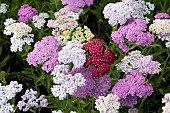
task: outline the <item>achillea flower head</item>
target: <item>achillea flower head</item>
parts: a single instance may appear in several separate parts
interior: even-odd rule
[[[44,13],[41,13],[38,15],[33,16],[33,23],[36,28],[41,29],[42,27],[43,25],[44,27],[45,21],[46,23],[45,19],[50,17],[49,16],[48,14],[43,12]]]
[[[79,15],[78,13],[70,12],[67,11],[66,8],[63,8],[61,9],[57,12],[54,14],[56,18],[55,20],[49,20],[47,24],[48,27],[50,28],[54,28],[52,32],[53,35],[57,37],[60,37],[60,32],[64,31],[65,30],[69,29],[73,30],[76,26],[77,28],[78,23],[77,20],[79,19]]]
[[[52,36],[48,36],[44,37],[41,41],[36,42],[36,44],[34,46],[34,50],[27,55],[27,61],[29,64],[30,65],[36,66],[38,64],[42,64],[42,69],[48,73],[48,72],[53,71],[54,67],[58,64],[58,51],[57,40]]]
[[[20,91],[24,88],[22,88],[22,84],[18,84],[18,82],[16,81],[11,81],[9,85],[3,86],[2,85],[0,82],[0,112],[3,113],[8,113],[15,112],[14,107],[13,109],[14,105],[12,105],[9,103],[7,102],[14,97],[15,97],[15,96],[18,92],[22,92]]]
[[[138,109],[136,108],[130,108],[128,111],[128,113],[138,113]]]
[[[66,46],[63,47],[61,51],[58,52],[58,59],[59,63],[70,64],[68,63],[73,63],[75,68],[79,68],[83,66],[86,60],[85,50],[81,49],[83,48],[83,46],[79,41],[75,40],[71,41],[69,41]]]
[[[89,42],[83,45],[83,49],[86,50],[86,61],[84,67],[88,67],[89,65],[93,65],[95,68],[92,73],[93,76],[97,77],[107,74],[110,70],[110,64],[112,64],[114,62],[115,58],[115,56],[113,52],[109,49],[104,47],[104,42],[103,42],[99,39],[95,38],[91,38]]]
[[[117,70],[121,70],[127,74],[128,73],[132,71],[133,69],[138,70],[138,71],[143,73],[144,74],[158,74],[161,70],[160,66],[161,64],[159,62],[151,60],[153,59],[153,56],[150,55],[146,56],[142,55],[140,51],[136,50],[137,51],[133,51],[128,54],[130,55],[125,56],[121,61],[120,63],[116,64],[116,66]]]
[[[170,33],[170,19],[156,19],[152,22],[154,23],[149,26],[149,31],[150,31],[158,35],[162,33]]]
[[[168,42],[165,43],[166,47],[170,49],[170,33],[160,33],[162,34],[158,35],[158,38],[162,40],[162,41],[166,40]]]
[[[123,25],[119,27],[118,31],[113,31],[111,35],[113,41],[117,44],[118,44],[120,49],[122,49],[123,52],[127,53],[129,51],[129,47],[126,45],[125,38],[128,39],[129,42],[135,42],[137,45],[146,46],[150,45],[153,41],[154,43],[154,39],[151,33],[150,32],[146,32],[147,25],[145,21],[139,18],[130,18],[132,19],[128,19],[126,24]]]
[[[169,19],[170,17],[170,15],[166,13],[158,13],[153,17],[156,19],[163,19],[164,18]]]
[[[99,96],[99,98],[95,100],[95,104],[96,104],[95,108],[101,112],[99,113],[118,113],[119,108],[120,106],[119,97],[115,94],[109,94],[105,97],[103,96]]]
[[[122,0],[122,2],[112,3],[107,4],[104,8],[103,12],[104,16],[105,19],[109,19],[109,24],[111,24],[113,26],[117,25],[115,24],[119,24],[121,25],[125,24],[127,20],[133,17],[136,17],[145,19],[144,15],[149,14],[150,14],[150,10],[154,10],[154,5],[149,3],[150,2],[146,2],[146,3],[142,0],[138,1],[140,0],[135,1],[137,0]]]
[[[161,113],[169,113],[170,111],[170,93],[168,93],[164,95],[164,98],[162,98],[162,103],[165,103],[165,106],[162,107],[163,112]]]
[[[68,66],[60,65],[56,65],[53,72],[51,73],[54,77],[53,76],[53,80],[55,84],[55,86],[54,84],[52,88],[51,86],[51,91],[54,97],[59,97],[59,100],[64,100],[64,98],[66,98],[67,93],[71,95],[73,95],[75,91],[79,88],[80,88],[85,85],[86,80],[81,73],[71,74],[67,73],[68,68],[69,68]],[[62,69],[65,68],[67,69]],[[67,72],[62,72],[65,71]]]
[[[69,11],[78,12],[80,8],[84,7],[85,5],[89,6],[93,4],[93,0],[77,0],[76,2],[73,0],[61,0],[61,1],[63,5],[67,4],[66,9]]]
[[[119,79],[119,80],[115,85],[112,90],[113,95],[114,94],[117,94],[119,96],[120,100],[121,103],[122,101],[122,105],[126,105],[127,104],[129,106],[133,107],[134,104],[137,104],[137,97],[141,98],[144,97],[150,96],[153,92],[153,88],[151,84],[147,83],[146,84],[146,80],[142,73],[136,70],[132,70],[127,76],[126,74],[126,78],[122,79]]]
[[[48,103],[48,100],[44,98],[44,95],[42,95],[38,98],[36,97],[37,93],[38,92],[31,89],[30,90],[26,90],[25,94],[22,96],[21,95],[22,101],[19,101],[17,105],[18,108],[19,106],[19,110],[23,110],[25,112],[29,110],[31,106],[32,107],[35,107],[39,105],[40,102],[40,106],[43,107],[47,107]]]
[[[9,5],[5,4],[6,3],[1,3],[0,6],[0,14],[3,13],[5,14],[6,13],[8,8],[9,8]]]
[[[34,8],[33,7],[28,5],[29,4],[24,4],[23,7],[22,5],[18,11],[19,20],[18,18],[19,22],[29,23],[28,22],[28,20],[34,18],[32,17],[38,14],[38,11]]]

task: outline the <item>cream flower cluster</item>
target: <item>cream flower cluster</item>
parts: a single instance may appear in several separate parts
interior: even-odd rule
[[[166,93],[168,94],[165,94],[163,100],[162,98],[162,103],[165,103],[165,106],[162,107],[163,112],[161,113],[170,113],[170,93]]]
[[[116,94],[108,94],[105,98],[104,96],[100,96],[98,97],[100,98],[96,99],[95,104],[96,104],[95,108],[101,112],[99,113],[118,113],[119,107],[120,107],[119,98]]]
[[[6,3],[1,3],[0,8],[0,13],[6,13],[8,8],[9,8],[9,5],[5,4]]]
[[[31,33],[32,29],[31,27],[30,27],[26,24],[21,22],[19,23],[18,24],[15,19],[14,21],[11,17],[10,19],[6,19],[6,21],[4,23],[5,27],[4,32],[5,35],[14,35],[10,38],[11,44],[12,44],[10,48],[12,52],[22,51],[22,46],[26,44],[31,45],[31,42],[33,42],[33,38],[31,38],[35,36],[32,34],[28,34]]]
[[[86,80],[81,73],[77,73],[73,75],[71,74],[67,74],[67,73],[69,66],[60,65],[56,65],[54,68],[54,70],[51,74],[53,75],[53,82],[56,84],[52,86],[54,87],[51,87],[51,91],[54,97],[59,97],[59,100],[64,100],[64,98],[66,98],[67,93],[71,95],[73,95],[73,94],[79,86],[80,87],[81,87],[85,85],[85,82]],[[67,72],[62,72],[65,71]],[[65,68],[67,69],[64,69]]]
[[[154,23],[149,26],[149,31],[150,31],[158,35],[162,33],[170,33],[170,19],[156,19],[152,22]]]

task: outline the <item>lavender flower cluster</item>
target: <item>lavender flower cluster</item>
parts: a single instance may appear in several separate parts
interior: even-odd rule
[[[125,38],[128,39],[129,42],[135,42],[137,45],[146,46],[150,45],[153,41],[154,43],[154,38],[150,32],[146,32],[147,26],[146,22],[143,20],[139,18],[130,18],[132,19],[128,19],[126,24],[123,25],[119,27],[118,31],[113,31],[111,35],[113,41],[117,44],[118,44],[119,48],[122,49],[123,52],[127,53],[129,51],[129,47],[126,44]]]

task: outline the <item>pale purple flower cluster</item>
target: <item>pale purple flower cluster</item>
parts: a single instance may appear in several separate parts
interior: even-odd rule
[[[165,18],[169,19],[170,17],[170,15],[166,13],[158,13],[153,17],[156,19],[160,19]]]
[[[140,51],[136,50],[136,51],[129,52],[127,56],[126,56],[117,64],[116,65],[117,70],[121,70],[126,73],[126,74],[130,72],[134,69],[139,71],[140,72],[144,74],[158,74],[161,70],[160,66],[161,64],[159,62],[155,61],[153,61],[153,57],[152,55],[148,55],[146,56],[142,55]]]
[[[18,11],[19,20],[18,18],[19,22],[22,22],[27,23],[29,19],[30,19],[34,18],[32,17],[38,14],[38,11],[34,8],[33,7],[28,5],[29,4],[25,4],[22,6],[21,7]]]
[[[126,45],[125,38],[126,38],[131,42],[135,42],[137,45],[146,46],[150,45],[153,41],[154,43],[154,39],[151,33],[146,31],[147,25],[145,21],[139,18],[130,18],[132,19],[128,19],[126,24],[123,25],[119,27],[118,31],[116,31],[112,32],[111,36],[113,41],[117,44],[118,44],[120,49],[122,49],[123,52],[127,53],[129,51],[129,47]]]
[[[114,93],[118,95],[120,99],[120,101],[122,104],[123,105],[127,105],[132,107],[135,104],[137,104],[137,97],[141,97],[139,98],[150,96],[153,92],[153,88],[151,84],[147,83],[146,84],[146,80],[142,73],[141,73],[136,70],[132,70],[127,76],[126,74],[126,78],[122,79],[119,80],[115,85],[112,90],[113,95]]]
[[[128,111],[128,113],[138,113],[138,109],[136,108],[130,108]]]
[[[165,103],[165,106],[162,107],[163,112],[161,113],[170,113],[170,93],[166,93],[164,96],[164,98],[162,98],[162,103]]]
[[[85,5],[89,6],[93,4],[93,0],[77,0],[75,3],[75,0],[61,0],[63,5],[68,4],[66,7],[67,10],[69,11],[78,12],[80,8],[84,7]]]
[[[0,113],[8,113],[15,112],[14,107],[13,109],[14,105],[11,105],[8,101],[14,97],[15,97],[15,96],[18,92],[22,92],[20,91],[24,88],[22,88],[22,84],[18,84],[18,82],[16,81],[11,81],[9,85],[3,86],[2,85],[0,82]]]
[[[84,98],[88,95],[95,97],[93,98],[98,98],[100,96],[105,96],[109,89],[111,85],[111,78],[109,76],[105,75],[101,77],[93,77],[92,74],[93,67],[88,67],[90,68],[81,68],[77,71],[73,70],[76,71],[73,73],[78,72],[82,73],[84,77],[86,80],[86,81],[85,85],[80,88],[77,89],[75,93],[74,91],[74,96],[82,98]]]
[[[68,64],[73,63],[75,68],[79,68],[83,66],[86,61],[86,57],[85,50],[81,49],[83,48],[83,43],[82,45],[79,41],[75,40],[73,41],[69,41],[67,45],[63,47],[61,51],[58,52],[58,59],[59,63],[61,63]]]
[[[47,107],[48,105],[48,100],[44,98],[44,95],[42,95],[37,99],[36,97],[37,91],[32,90],[31,88],[30,90],[26,90],[25,94],[22,96],[21,95],[22,101],[19,101],[17,105],[19,108],[19,110],[23,110],[24,112],[29,110],[30,107],[35,107],[39,105],[40,102],[40,106],[43,107]]]
[[[44,37],[41,41],[36,42],[36,44],[34,46],[34,50],[27,55],[27,61],[29,64],[30,65],[36,66],[38,64],[42,64],[42,69],[48,73],[48,72],[53,71],[54,67],[58,64],[58,51],[57,40],[52,36],[48,36]]]
[[[58,12],[57,11],[54,15],[56,19],[54,20],[50,20],[48,21],[47,26],[50,28],[54,28],[52,32],[53,35],[57,37],[60,37],[60,32],[65,30],[68,29],[74,29],[78,24],[77,19],[78,21],[79,17],[78,13],[70,12],[67,11],[66,8],[64,8],[60,9]]]
[[[68,73],[69,67],[68,65],[56,65],[53,72],[51,73],[54,77],[53,78],[53,82],[56,84],[52,86],[54,87],[51,87],[51,91],[54,97],[59,97],[59,100],[64,100],[64,98],[66,98],[67,93],[71,95],[73,95],[76,90],[76,89],[80,88],[85,85],[86,80],[81,73],[77,73],[73,74]]]

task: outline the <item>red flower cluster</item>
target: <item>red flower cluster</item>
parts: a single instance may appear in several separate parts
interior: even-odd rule
[[[103,43],[100,39],[94,38],[92,39],[82,47],[84,48],[82,49],[86,50],[86,61],[84,65],[84,67],[89,67],[87,66],[92,65],[96,68],[92,71],[92,75],[96,77],[99,77],[108,73],[109,73],[110,69],[110,64],[113,63],[114,63],[115,57],[114,53],[109,49],[104,47],[104,41]]]

